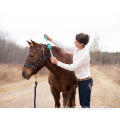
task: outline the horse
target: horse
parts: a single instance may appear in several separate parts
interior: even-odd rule
[[[32,75],[37,74],[40,69],[44,67],[46,67],[49,71],[48,81],[49,83],[51,92],[54,98],[55,103],[55,107],[58,108],[61,106],[60,101],[60,94],[62,91],[63,101],[63,107],[75,107],[75,99],[77,84],[77,79],[74,72],[73,71],[69,71],[58,66],[52,63],[50,59],[51,58],[50,53],[50,52],[45,44],[41,44],[37,43],[36,42],[31,40],[32,41],[27,41],[29,45],[29,52],[22,70],[22,75],[24,78],[25,79],[29,80]],[[52,49],[53,54],[58,60],[67,64],[69,64],[73,63],[72,59],[73,55],[66,52],[64,52],[61,48],[54,46],[53,45],[51,51]]]

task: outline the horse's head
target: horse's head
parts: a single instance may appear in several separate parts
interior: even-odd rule
[[[50,53],[46,46],[47,45],[41,44],[39,44],[31,40],[31,42],[27,41],[29,45],[29,53],[25,63],[22,71],[22,75],[25,79],[29,79],[32,75],[36,74],[42,67],[44,67],[47,61],[50,60]]]

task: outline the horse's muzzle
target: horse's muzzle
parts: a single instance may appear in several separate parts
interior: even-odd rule
[[[24,72],[22,72],[22,74],[23,78],[29,80],[30,79],[30,75]]]

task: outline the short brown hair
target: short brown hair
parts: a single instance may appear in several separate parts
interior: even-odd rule
[[[80,33],[76,35],[76,39],[79,43],[83,43],[84,45],[84,46],[88,44],[89,40],[89,38],[90,38],[88,34]]]

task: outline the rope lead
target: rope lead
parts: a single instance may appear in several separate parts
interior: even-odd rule
[[[35,75],[36,78],[34,90],[34,108],[36,108],[36,90],[38,82],[37,81],[37,76]]]

